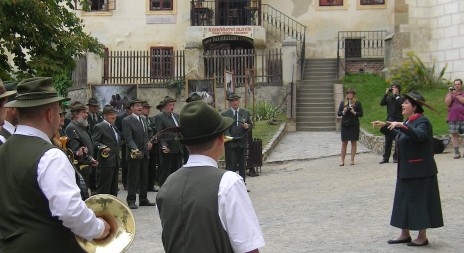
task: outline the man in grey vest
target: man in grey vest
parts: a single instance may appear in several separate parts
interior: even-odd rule
[[[181,168],[169,176],[159,191],[156,200],[162,226],[162,241],[166,253],[189,252],[259,252],[259,248],[265,245],[260,226],[242,178],[234,172],[218,169],[217,162],[224,153],[224,131],[231,126],[234,120],[228,117],[223,117],[212,107],[208,105],[203,101],[195,101],[185,105],[180,114],[179,122],[181,135],[175,139],[185,145],[190,153],[188,162]]]
[[[9,102],[4,106],[18,108],[19,123],[14,134],[0,148],[0,214],[0,252],[16,253],[33,252],[59,253],[64,252],[83,253],[75,238],[75,234],[88,240],[105,238],[109,233],[110,226],[102,219],[96,217],[93,211],[87,208],[80,195],[80,191],[75,181],[74,170],[66,155],[52,144],[50,140],[58,127],[60,122],[59,107],[60,102],[68,99],[59,97],[52,84],[52,78],[39,77],[24,80],[18,84],[16,100]]]

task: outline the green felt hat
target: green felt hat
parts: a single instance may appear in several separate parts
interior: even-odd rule
[[[180,113],[179,124],[181,128],[180,135],[175,139],[185,145],[194,145],[203,143],[213,139],[225,131],[233,123],[233,119],[229,117],[223,117],[212,107],[203,101],[193,101],[184,106]]]
[[[242,98],[234,92],[232,92],[227,96],[227,100],[229,101],[237,99],[238,99]]]
[[[202,100],[202,97],[197,93],[192,93],[186,100],[187,104],[188,103],[195,101]]]
[[[102,114],[116,113],[116,111],[113,106],[112,106],[108,104],[104,106],[102,112]]]
[[[15,94],[16,94],[16,90],[14,89],[15,90],[11,89],[8,89],[8,87],[4,85],[3,81],[0,78],[0,99],[3,98],[11,96]],[[6,82],[5,83],[6,85]]]
[[[17,86],[17,92],[15,100],[9,102],[4,106],[7,107],[22,108],[39,106],[56,102],[67,101],[71,99],[59,96],[56,90],[53,86],[51,77],[36,77],[23,80]]]
[[[137,98],[135,98],[131,100],[129,105],[131,106],[137,103],[139,103],[143,104],[144,101],[141,100]]]
[[[86,106],[80,102],[78,101],[76,101],[72,103],[69,107],[71,112],[86,110],[87,110]]]

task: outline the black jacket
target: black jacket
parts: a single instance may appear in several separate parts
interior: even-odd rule
[[[343,111],[345,107],[344,102],[345,101],[341,101],[341,102],[338,109],[337,115],[342,117],[342,119],[341,123],[342,127],[357,126],[359,126],[359,117],[363,117],[363,110],[360,102],[356,101],[353,105],[351,105],[356,113],[356,115],[352,114],[349,109],[344,116]]]
[[[380,131],[391,138],[395,138],[397,134],[398,164],[397,163],[398,178],[414,178],[429,177],[438,173],[436,164],[434,159],[433,144],[433,133],[432,126],[428,119],[421,114],[417,117],[404,123],[404,128],[389,130],[387,125],[380,129]]]
[[[397,95],[395,97],[392,95],[385,94],[381,100],[380,103],[381,106],[387,106],[387,116],[386,121],[395,121],[399,122],[403,121],[402,108],[403,99],[401,96]]]

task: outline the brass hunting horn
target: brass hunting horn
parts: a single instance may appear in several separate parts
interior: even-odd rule
[[[76,236],[76,239],[79,245],[88,253],[109,253],[126,252],[132,243],[135,237],[135,220],[133,214],[127,205],[112,195],[106,194],[97,194],[85,200],[87,207],[94,211],[96,216],[104,219],[110,226],[110,233],[105,239],[88,241],[80,237]]]

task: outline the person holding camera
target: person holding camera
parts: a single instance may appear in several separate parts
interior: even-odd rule
[[[386,121],[397,122],[403,122],[402,109],[403,98],[400,96],[401,88],[399,84],[393,83],[391,87],[387,88],[383,97],[380,102],[380,106],[387,106],[387,116]],[[385,141],[383,158],[379,162],[379,164],[389,163],[390,153],[391,155],[392,144],[395,138],[391,138],[387,135],[385,135]],[[393,155],[393,163],[397,163],[397,153],[395,148]]]
[[[459,135],[460,131],[464,126],[464,99],[462,91],[462,79],[454,79],[454,86],[450,87],[449,91],[445,97],[444,101],[448,108],[448,117],[447,119],[449,131],[451,135],[451,140],[454,150],[454,159],[459,159],[461,156],[459,149]]]

